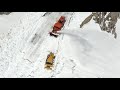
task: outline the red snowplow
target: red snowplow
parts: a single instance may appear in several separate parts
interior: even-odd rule
[[[61,16],[57,23],[55,23],[53,29],[51,33],[50,31],[50,36],[58,37],[59,34],[57,34],[57,31],[60,31],[63,27],[66,21],[64,16]]]

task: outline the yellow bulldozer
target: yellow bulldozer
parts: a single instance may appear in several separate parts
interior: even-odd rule
[[[52,70],[52,69],[54,62],[55,57],[54,53],[50,52],[50,53],[47,57],[45,65],[45,68],[48,70]]]

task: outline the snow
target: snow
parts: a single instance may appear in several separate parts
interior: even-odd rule
[[[46,12],[17,12],[13,14],[11,14],[8,16],[2,16],[1,15],[0,20],[14,22],[9,25],[6,26],[6,28],[0,27],[1,28],[5,29],[7,34],[5,38],[1,38],[0,43],[0,77],[11,78],[17,77],[24,78],[79,78],[98,78],[103,77],[101,78],[110,77],[120,77],[120,63],[119,59],[120,57],[119,53],[120,49],[119,47],[120,45],[119,41],[120,39],[120,35],[119,28],[120,20],[117,24],[117,28],[118,38],[114,40],[113,36],[107,33],[100,30],[99,25],[95,24],[94,21],[92,21],[84,26],[81,30],[80,27],[80,23],[91,13],[89,12],[53,12],[43,17],[44,13]],[[52,27],[57,20],[58,20],[61,15],[62,15],[66,16],[67,22],[65,23],[65,27],[58,33],[62,33],[61,34],[58,38],[50,37],[48,33],[52,30]],[[51,71],[46,70],[44,67],[47,56],[50,52],[54,52],[56,56],[53,70]],[[2,27],[6,24],[2,23]],[[5,18],[9,17],[13,19],[11,19]]]
[[[18,23],[22,16],[23,17],[25,13],[26,12],[14,12],[9,15],[1,15],[0,18],[0,33],[5,33],[13,26],[17,23]]]

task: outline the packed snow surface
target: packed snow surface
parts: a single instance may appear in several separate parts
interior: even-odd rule
[[[3,39],[3,35],[1,33],[0,42],[0,77],[10,78],[14,78],[18,77],[23,78],[99,78],[120,77],[120,59],[119,61],[120,55],[119,56],[120,48],[120,30],[119,32],[120,26],[120,21],[118,21],[117,26],[118,39],[114,39],[112,35],[107,33],[100,30],[99,25],[95,24],[94,21],[92,21],[84,26],[81,30],[80,27],[80,23],[91,13],[89,12],[55,12],[49,13],[44,16],[45,12],[16,12],[16,13],[8,15],[9,16],[0,16],[0,24],[1,24],[0,28],[8,30]],[[60,34],[58,38],[53,37],[49,36],[49,32],[52,31],[52,28],[54,24],[62,15],[66,17],[66,22],[62,30],[59,32]],[[54,52],[56,56],[53,69],[52,71],[49,71],[44,68],[47,56],[50,52]],[[9,22],[15,22],[7,25],[6,25],[6,21]],[[5,18],[6,19],[5,23],[1,21]],[[3,26],[7,27],[8,28],[4,28]],[[10,17],[9,21],[8,17]],[[17,17],[14,16],[19,16]]]

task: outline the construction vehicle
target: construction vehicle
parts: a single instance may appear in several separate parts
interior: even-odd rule
[[[59,34],[58,35],[57,31],[60,31],[63,27],[66,21],[64,16],[61,16],[57,23],[54,24],[52,32],[50,32],[50,36],[53,36],[57,38]]]
[[[50,53],[47,57],[45,65],[45,68],[48,70],[52,70],[53,65],[55,57],[54,53],[50,52]]]

